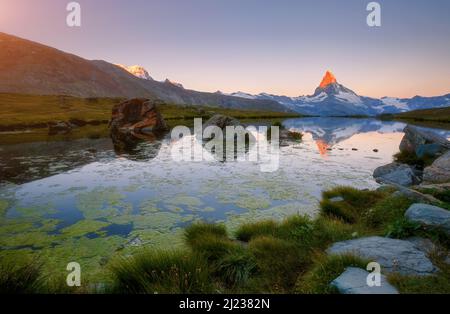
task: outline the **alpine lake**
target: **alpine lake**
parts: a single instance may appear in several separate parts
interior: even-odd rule
[[[365,190],[379,187],[372,177],[373,169],[392,161],[403,135],[404,123],[371,119],[331,118],[300,118],[283,120],[283,127],[304,133],[302,141],[294,141],[280,147],[278,171],[262,172],[258,162],[217,161],[189,162],[175,161],[172,156],[173,141],[169,133],[163,138],[142,142],[128,151],[117,151],[109,137],[54,140],[23,143],[3,143],[0,137],[0,255],[11,260],[38,256],[45,261],[45,270],[51,275],[65,275],[68,262],[79,262],[83,275],[92,281],[101,281],[107,271],[108,262],[118,256],[127,256],[143,249],[173,249],[183,246],[183,227],[197,221],[222,222],[232,232],[242,223],[269,218],[280,219],[295,214],[315,216],[322,191],[345,184]],[[442,135],[450,138],[450,130],[432,129]]]

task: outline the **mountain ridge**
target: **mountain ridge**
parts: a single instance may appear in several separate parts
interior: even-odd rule
[[[352,90],[339,83],[332,72],[327,70],[321,82],[312,95],[293,97],[263,93],[256,95],[243,92],[239,92],[228,94],[237,97],[243,97],[249,99],[265,99],[277,101],[292,110],[303,114],[317,116],[357,116],[361,115],[372,116],[376,116],[382,114],[388,114],[405,112],[420,109],[429,109],[446,107],[450,106],[450,94],[446,94],[441,96],[428,97],[416,96],[409,98],[384,97],[379,99],[359,95]]]
[[[184,89],[176,85],[137,77],[125,69],[103,60],[90,60],[38,43],[0,32],[0,92],[43,95],[65,95],[85,98],[102,97],[135,97],[158,98],[166,102],[184,105],[216,106],[220,107],[284,112],[291,111],[277,102],[270,100],[243,99],[230,96]]]
[[[326,72],[321,82],[312,95],[293,97],[263,93],[257,95],[241,92],[226,94],[219,92],[211,93],[185,89],[181,84],[168,80],[162,82],[153,80],[149,73],[140,66],[127,67],[113,64],[103,60],[90,60],[38,43],[0,32],[0,92],[46,95],[66,95],[85,98],[100,97],[138,97],[157,98],[166,102],[183,105],[215,106],[225,108],[293,112],[305,115],[322,116],[350,116],[361,115],[372,116],[397,113],[420,109],[442,108],[450,106],[450,94],[432,97],[417,96],[410,98],[385,97],[378,99],[359,95],[339,82],[331,71]]]

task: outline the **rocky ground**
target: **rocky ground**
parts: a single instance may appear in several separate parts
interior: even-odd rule
[[[450,237],[450,212],[441,201],[435,198],[433,194],[439,193],[442,195],[450,192],[450,142],[446,139],[413,126],[408,125],[405,129],[405,135],[399,147],[402,158],[390,164],[377,168],[374,172],[374,178],[383,185],[380,189],[390,186],[397,190],[396,194],[405,196],[415,202],[405,213],[405,219],[410,222],[418,224],[422,227],[431,230],[435,230]],[[326,252],[330,255],[341,255],[350,254],[376,262],[381,266],[381,286],[369,287],[366,281],[370,273],[359,268],[349,267],[330,284],[342,294],[394,294],[398,293],[397,289],[390,285],[383,274],[397,273],[401,275],[426,276],[433,276],[439,269],[434,265],[430,257],[436,250],[434,243],[429,239],[417,237],[400,240],[376,236],[338,242],[332,245]],[[447,254],[446,263],[450,264],[450,258]]]

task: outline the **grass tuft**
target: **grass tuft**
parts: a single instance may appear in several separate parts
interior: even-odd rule
[[[127,259],[123,258],[112,263],[111,270],[114,280],[112,291],[113,293],[128,294],[183,293],[204,293],[210,291],[211,285],[206,265],[203,259],[189,253],[180,251],[149,251],[137,255]]]
[[[41,275],[42,271],[42,264],[36,259],[31,260],[18,264],[10,262],[7,262],[2,259],[0,262],[0,294],[30,294],[42,292],[45,288],[45,284]]]

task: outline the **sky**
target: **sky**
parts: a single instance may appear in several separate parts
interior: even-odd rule
[[[115,63],[144,66],[155,80],[163,80],[167,78],[183,84],[186,88],[204,91],[267,93],[290,96],[311,95],[320,82],[326,70],[332,71],[339,82],[361,95],[375,97],[389,96],[402,97],[443,95],[450,92],[450,0],[381,0],[381,27],[369,27],[366,22],[368,0],[116,0],[78,0],[81,6],[81,27],[69,28],[66,23],[68,0],[0,0],[0,31],[45,44],[87,59],[100,59]]]

